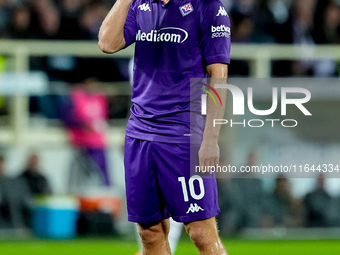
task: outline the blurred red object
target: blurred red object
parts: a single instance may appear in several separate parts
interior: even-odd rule
[[[97,211],[109,213],[114,217],[115,217],[119,216],[122,210],[122,202],[120,198],[114,197],[103,197],[91,196],[93,197],[87,196],[80,196],[78,197],[79,201],[80,209],[81,212],[88,211]]]

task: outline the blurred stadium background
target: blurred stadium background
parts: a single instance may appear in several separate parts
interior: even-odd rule
[[[133,224],[127,222],[124,195],[123,159],[122,154],[125,127],[129,112],[131,91],[129,70],[133,53],[133,46],[112,56],[102,54],[97,47],[97,34],[100,25],[114,0],[0,0],[0,254],[53,254],[77,252],[85,254],[133,254],[138,251]],[[308,118],[289,108],[287,118],[298,119],[298,128],[223,128],[221,139],[222,163],[238,166],[270,163],[274,165],[287,164],[339,164],[340,147],[339,122],[340,102],[339,66],[340,56],[340,2],[335,0],[223,0],[232,22],[232,62],[229,70],[230,82],[236,85],[267,84],[261,88],[267,91],[277,85],[309,88],[312,92],[312,100],[306,105],[314,116]],[[232,178],[225,174],[219,180],[221,214],[218,219],[221,234],[231,254],[337,254],[340,249],[340,173],[336,172],[320,175],[320,171],[310,171],[304,175],[296,176],[276,174],[271,176],[254,175],[249,178]],[[72,124],[69,113],[76,107],[77,97],[81,91],[89,91],[105,104],[83,106],[98,117],[95,121],[81,120]],[[84,135],[90,129],[104,141],[100,147],[106,166],[92,164],[96,159],[88,143],[76,143],[73,128],[79,128],[80,123],[85,123]],[[195,249],[184,234],[175,254],[195,254]],[[257,108],[268,109],[271,103],[270,96],[259,93],[254,99]],[[110,177],[108,181],[103,178],[105,171]]]

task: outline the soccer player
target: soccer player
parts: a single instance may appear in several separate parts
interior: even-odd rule
[[[103,22],[99,32],[99,48],[106,53],[114,53],[135,42],[134,70],[131,115],[127,125],[124,156],[128,215],[129,220],[137,223],[143,246],[143,254],[171,254],[168,241],[169,221],[170,216],[176,221],[184,223],[185,228],[201,255],[223,255],[227,254],[218,234],[215,217],[218,213],[216,178],[202,178],[198,175],[190,176],[190,150],[197,149],[200,166],[211,166],[219,163],[219,148],[217,144],[219,129],[212,126],[213,119],[219,119],[223,117],[226,94],[222,89],[216,89],[221,97],[221,106],[215,106],[212,98],[208,98],[206,123],[202,137],[202,141],[199,146],[190,146],[190,79],[206,77],[226,79],[228,66],[230,59],[230,21],[222,3],[218,0],[117,0]]]

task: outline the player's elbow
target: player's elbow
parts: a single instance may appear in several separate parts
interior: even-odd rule
[[[98,46],[101,51],[108,54],[116,53],[117,52],[123,48],[125,44],[124,40],[122,40],[110,42],[107,40],[100,38],[99,38],[98,42]]]
[[[107,44],[109,43],[104,42],[101,40],[98,41],[98,46],[101,51],[108,54],[111,54],[116,52],[120,50],[119,49],[113,45]]]

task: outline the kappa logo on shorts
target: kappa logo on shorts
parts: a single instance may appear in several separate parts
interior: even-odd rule
[[[191,212],[193,213],[201,211],[203,211],[205,210],[196,204],[198,203],[191,203],[186,213],[187,214]]]
[[[150,5],[145,3],[140,5],[139,4],[138,9],[139,9],[143,11],[150,11],[151,13],[151,10],[149,6]]]
[[[189,3],[184,5],[180,7],[179,8],[181,12],[183,17],[189,14],[194,10],[190,1]]]

